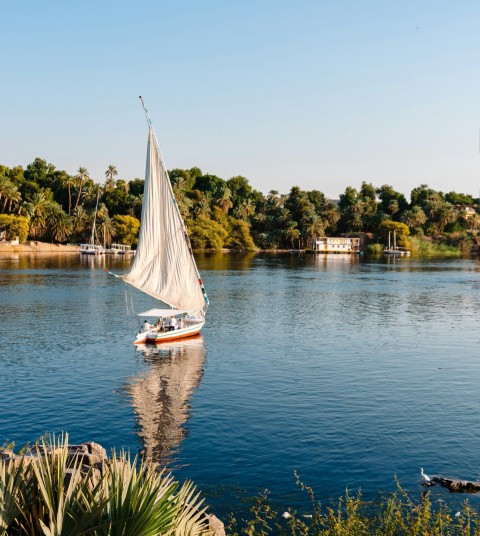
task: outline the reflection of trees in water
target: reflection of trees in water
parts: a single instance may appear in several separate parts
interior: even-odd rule
[[[144,376],[133,379],[129,388],[139,427],[139,436],[145,450],[145,457],[152,461],[165,463],[166,459],[170,461],[180,445],[187,431],[184,425],[189,416],[189,399],[201,381],[205,357],[205,349],[202,337],[197,337],[175,343],[164,343],[156,346],[140,345],[136,348],[143,353],[150,367]]]

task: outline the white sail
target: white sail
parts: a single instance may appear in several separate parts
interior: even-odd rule
[[[199,313],[208,302],[197,270],[184,224],[174,196],[168,175],[163,162],[153,129],[149,126],[146,169],[140,232],[137,250],[130,270],[123,276],[124,280],[135,287],[173,307]]]

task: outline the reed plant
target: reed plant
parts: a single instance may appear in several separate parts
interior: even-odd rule
[[[419,237],[409,237],[409,247],[413,256],[428,256],[432,257],[436,256],[447,257],[457,257],[461,256],[462,252],[459,246],[446,244],[445,242],[436,241]]]
[[[53,437],[34,446],[27,456],[6,460],[0,460],[0,536],[42,535],[47,536],[122,536],[186,535],[211,534],[205,513],[206,508],[191,482],[187,482],[180,486],[169,473],[159,472],[151,465],[144,461],[132,460],[123,452],[101,463],[101,467],[83,467],[81,456],[71,456],[68,445],[68,435],[57,438]]]

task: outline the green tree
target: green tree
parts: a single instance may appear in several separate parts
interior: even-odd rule
[[[195,179],[194,188],[209,195],[210,198],[218,198],[226,187],[226,181],[214,175],[207,174],[198,177]]]
[[[248,181],[249,180],[242,176],[234,176],[227,181],[227,185],[231,192],[231,198],[234,208],[236,208],[243,202],[251,196],[252,192],[252,188]]]
[[[35,238],[42,235],[45,230],[46,218],[46,213],[49,202],[44,192],[40,193],[36,193],[23,204],[24,212],[28,215],[30,228],[29,229],[29,234]]]
[[[4,212],[8,205],[8,210],[9,214],[12,210],[12,207],[19,206],[22,200],[22,196],[17,187],[14,183],[5,177],[0,177],[0,200],[3,200],[3,204],[2,211]]]
[[[41,188],[47,188],[51,187],[53,176],[55,170],[55,166],[46,162],[46,160],[37,157],[34,162],[28,165],[24,173],[24,177],[26,181],[30,181],[35,183]]]
[[[131,245],[136,245],[138,241],[138,235],[140,226],[140,222],[137,218],[127,215],[116,215],[112,218],[114,226],[115,232],[116,237],[121,243]]]
[[[72,216],[72,230],[76,235],[81,236],[85,232],[86,226],[89,220],[88,215],[85,209],[80,205],[74,209]]]
[[[375,190],[380,200],[381,208],[382,212],[386,214],[394,215],[404,211],[408,209],[408,203],[405,198],[404,195],[396,191],[392,186],[388,185],[383,185]]]
[[[76,178],[77,180],[78,190],[77,197],[75,205],[75,209],[78,206],[82,193],[83,186],[86,180],[90,178],[87,168],[83,167],[79,167]]]
[[[474,200],[472,196],[468,194],[459,193],[452,191],[444,195],[445,201],[455,205],[470,205],[474,204]]]
[[[99,229],[100,227],[100,233],[102,237],[102,244],[106,245],[110,244],[112,240],[112,237],[114,237],[116,232],[116,228],[112,219],[107,214],[103,216],[100,222]]]
[[[49,202],[46,207],[45,214],[45,226],[47,231],[46,235],[48,239],[57,242],[65,242],[71,234],[73,227],[72,220],[69,215],[65,213],[60,205],[55,202]]]
[[[296,249],[295,248],[294,242],[300,238],[300,232],[298,228],[297,227],[297,222],[292,222],[291,221],[285,230],[284,229],[285,239],[289,242],[290,242],[292,249]]]
[[[142,179],[136,178],[135,179],[129,182],[129,192],[131,196],[137,197],[143,195],[144,189],[144,182],[146,182]]]
[[[389,232],[393,232],[395,231],[397,243],[400,247],[408,247],[408,236],[410,235],[410,231],[407,225],[403,223],[390,220],[382,221],[378,227],[378,231],[385,243],[387,243]]]
[[[227,230],[219,223],[204,215],[198,216],[194,222],[189,222],[188,228],[189,230],[189,235],[192,246],[195,249],[213,249],[218,250],[223,248],[228,235]]]
[[[226,240],[226,246],[230,248],[251,251],[255,250],[255,245],[251,236],[249,226],[247,222],[240,220],[230,218],[230,231]]]
[[[18,237],[20,243],[25,242],[28,236],[29,228],[29,221],[27,217],[21,216],[8,214],[0,214],[0,232],[5,232],[7,240],[14,240]]]
[[[123,190],[116,188],[115,189],[106,191],[103,194],[101,198],[102,201],[106,206],[110,215],[128,214],[129,211],[133,204],[133,198]]]
[[[228,214],[229,209],[232,208],[233,204],[232,199],[231,201],[232,194],[230,190],[226,185],[221,195],[217,200],[217,204],[221,207],[225,214]]]
[[[115,186],[115,178],[118,174],[117,168],[113,165],[109,165],[105,173],[106,180],[105,181],[105,189],[108,190],[112,190]]]
[[[414,205],[410,210],[406,210],[401,216],[400,220],[416,232],[424,225],[427,220],[427,218],[424,212],[419,205]]]

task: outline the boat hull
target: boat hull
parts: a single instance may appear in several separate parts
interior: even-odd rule
[[[133,344],[158,344],[184,338],[192,337],[200,333],[201,329],[203,328],[204,322],[200,322],[190,326],[170,331],[160,331],[152,330],[138,333],[136,338]]]
[[[406,256],[410,256],[411,252],[407,250],[389,249],[385,249],[384,252],[385,255],[395,256],[399,256],[401,257]]]

